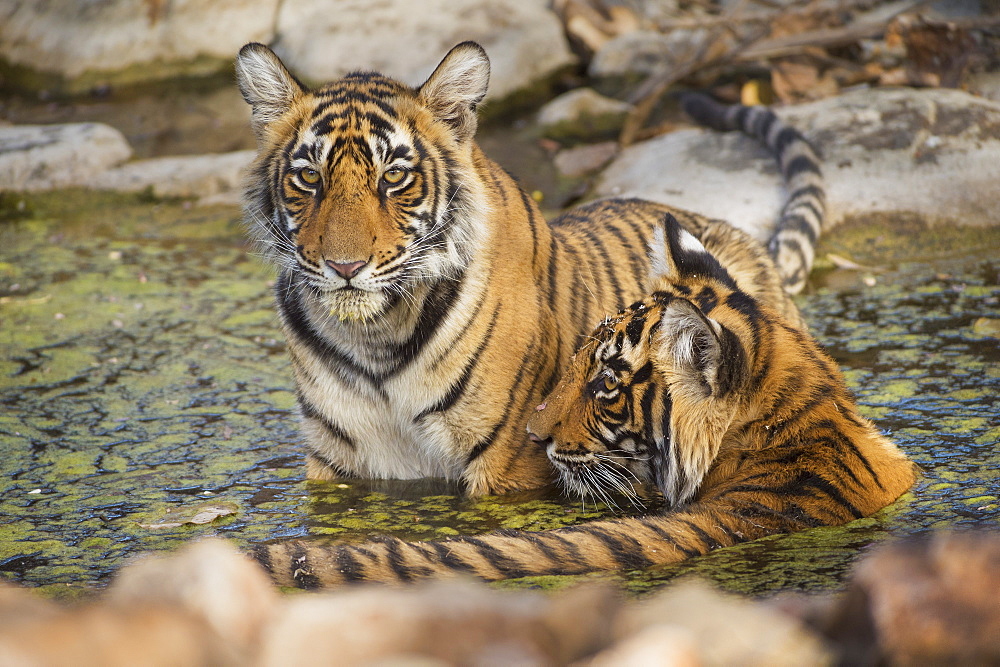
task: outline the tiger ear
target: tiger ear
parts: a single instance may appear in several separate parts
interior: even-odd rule
[[[452,127],[458,140],[462,142],[471,139],[476,129],[476,108],[486,94],[490,76],[490,61],[483,47],[471,40],[457,45],[448,53],[427,80],[419,89],[419,93],[424,102],[436,117]]]
[[[676,298],[669,301],[664,308],[658,332],[659,341],[653,348],[661,367],[670,368],[677,378],[678,385],[693,398],[702,399],[717,393],[720,370],[724,363],[722,344],[720,339],[723,329],[719,323],[703,314],[695,305],[685,299]]]
[[[686,230],[682,228],[674,216],[669,212],[664,215],[663,225],[654,228],[653,238],[650,245],[650,258],[654,274],[672,282],[676,282],[697,277],[706,277],[715,279],[734,289],[736,285],[730,275],[714,256],[710,254],[699,240]]]
[[[305,92],[305,88],[288,70],[274,53],[267,47],[258,43],[248,43],[240,51],[236,59],[235,68],[238,85],[244,99],[252,108],[251,124],[258,136],[265,127],[279,118],[289,109],[294,99]]]

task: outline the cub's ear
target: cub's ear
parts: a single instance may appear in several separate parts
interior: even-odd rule
[[[266,126],[281,117],[290,107],[294,99],[305,92],[305,88],[287,69],[276,55],[267,47],[258,43],[248,43],[240,51],[236,59],[235,68],[238,85],[244,99],[252,108],[251,123],[255,132],[259,135]]]
[[[424,102],[437,118],[453,127],[457,139],[462,143],[472,138],[476,129],[476,107],[486,95],[490,74],[490,62],[484,49],[476,42],[466,41],[452,48],[428,79],[419,89],[419,93]]]
[[[684,299],[674,298],[665,306],[657,335],[659,339],[653,347],[661,367],[672,369],[678,379],[674,393],[679,389],[688,397],[695,400],[707,398],[716,392],[721,367],[725,361],[720,336],[724,329],[719,323],[703,314],[695,305]]]
[[[650,246],[650,257],[654,274],[662,277],[671,282],[676,282],[698,277],[715,279],[734,289],[736,285],[730,275],[714,256],[709,253],[698,239],[681,227],[675,217],[669,213],[665,213],[663,225],[654,229],[654,234]]]
[[[746,351],[737,334],[717,321],[707,316],[694,304],[686,299],[673,298],[665,306],[653,350],[661,367],[672,369],[678,379],[679,388],[692,399],[723,398],[740,387],[745,378],[748,360]]]

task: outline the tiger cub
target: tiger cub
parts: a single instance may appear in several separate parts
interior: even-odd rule
[[[665,228],[652,247],[653,263],[660,275],[653,293],[601,324],[575,356],[567,372],[527,424],[533,441],[546,450],[568,488],[599,496],[637,480],[654,484],[664,495],[665,509],[643,517],[599,521],[542,532],[504,532],[426,542],[405,542],[391,538],[355,546],[316,546],[301,541],[259,546],[255,554],[279,583],[309,588],[349,581],[395,582],[464,572],[489,580],[535,575],[575,574],[598,570],[639,568],[678,561],[760,537],[824,525],[838,525],[874,513],[892,502],[914,484],[916,472],[904,454],[861,415],[836,365],[803,329],[745,291],[700,243],[667,214]]]
[[[451,50],[425,83],[415,89],[376,73],[360,72],[309,90],[262,44],[246,44],[236,60],[236,74],[258,141],[258,153],[246,179],[244,206],[248,229],[265,257],[279,269],[274,293],[296,381],[300,428],[309,449],[307,476],[326,480],[342,476],[404,479],[438,477],[460,480],[471,495],[542,486],[553,476],[544,452],[525,437],[525,425],[535,405],[551,390],[584,336],[605,313],[614,312],[648,292],[651,276],[645,250],[657,222],[669,211],[722,261],[736,281],[752,294],[793,318],[799,317],[765,248],[728,224],[642,200],[606,200],[575,209],[547,224],[534,202],[503,169],[487,158],[475,143],[476,108],[486,94],[490,62],[481,46],[467,41]],[[822,219],[823,198],[816,155],[801,136],[764,110],[742,113],[736,126],[760,137],[777,155],[796,211],[807,205]]]

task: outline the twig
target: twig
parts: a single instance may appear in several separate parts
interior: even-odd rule
[[[898,15],[924,4],[923,0],[919,0],[901,5],[894,11],[877,20],[859,21],[840,27],[818,29],[761,41],[739,54],[738,60],[752,60],[772,58],[800,52],[805,47],[822,47],[837,46],[851,43],[861,39],[876,37],[884,33],[886,28]]]

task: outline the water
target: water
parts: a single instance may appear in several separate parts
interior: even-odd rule
[[[611,515],[609,511],[541,492],[502,498],[465,499],[442,481],[315,483],[303,481],[303,450],[295,431],[291,374],[271,304],[269,271],[246,252],[236,209],[195,207],[128,196],[65,192],[29,197],[5,195],[0,206],[0,572],[5,578],[43,589],[46,594],[69,598],[106,583],[120,565],[142,552],[168,550],[199,536],[220,534],[243,548],[259,541],[302,535],[359,542],[375,532],[422,539],[503,528],[545,529]],[[823,590],[840,586],[851,563],[871,545],[886,538],[944,527],[997,527],[1000,464],[1000,340],[977,332],[976,320],[1000,318],[1000,230],[920,230],[918,225],[891,222],[835,232],[824,247],[886,270],[876,273],[835,270],[819,275],[818,285],[801,302],[815,333],[841,363],[867,414],[889,432],[924,470],[915,491],[879,515],[847,526],[766,539],[676,566],[641,572],[595,576],[615,579],[639,594],[682,574],[698,573],[729,589],[760,595],[788,589]],[[518,580],[505,586],[559,587],[576,578]],[[190,523],[201,511],[217,517],[204,524]]]

